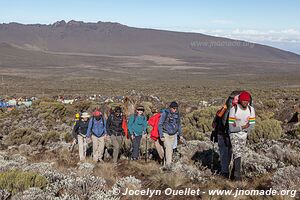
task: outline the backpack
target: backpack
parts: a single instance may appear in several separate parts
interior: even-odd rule
[[[94,125],[94,121],[95,117],[94,116],[90,119],[92,119],[92,123],[91,130],[92,132]],[[103,115],[101,115],[101,119],[104,126],[104,120]]]
[[[218,134],[220,134],[224,136],[225,137],[229,137],[229,125],[228,121],[230,109],[234,106],[235,108],[235,112],[237,112],[237,104],[235,104],[233,105],[234,98],[244,91],[233,91],[229,96],[226,101],[226,102],[222,107],[222,108],[218,110],[214,119],[215,127],[211,135],[211,141],[216,142],[218,142]],[[251,114],[251,107],[253,104],[252,96],[250,96],[250,100],[248,108],[249,108]]]
[[[169,135],[174,135],[178,132],[180,123],[180,116],[179,112],[173,113],[172,114],[165,109],[164,109],[159,112],[164,113],[166,114],[165,119],[163,123],[163,129],[167,131]]]

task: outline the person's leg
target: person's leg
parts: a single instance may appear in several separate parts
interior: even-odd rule
[[[117,159],[118,161],[120,154],[123,142],[123,137],[121,136],[116,136],[116,137],[118,144]]]
[[[239,158],[234,159],[234,180],[238,180],[238,181],[242,179],[241,176],[241,157],[237,157]]]
[[[174,138],[173,150],[176,149],[177,149],[178,142],[177,133],[176,135],[175,133]]]
[[[96,136],[92,135],[93,150],[93,161],[97,162],[99,158],[99,151],[98,138]]]
[[[139,155],[140,142],[142,137],[143,136],[135,136],[134,140],[133,141],[133,153],[132,158],[134,159],[138,159]]]
[[[242,166],[241,162],[241,158],[244,152],[245,147],[247,138],[247,133],[239,132],[240,133],[235,133],[230,135],[231,142],[232,146],[233,162],[233,171],[234,179],[237,180],[241,180],[241,166]]]
[[[77,136],[78,140],[79,153],[79,157],[80,161],[84,160],[85,156],[84,158],[84,145],[83,140],[84,138],[80,135]]]
[[[226,144],[224,140],[229,138],[225,138],[221,135],[218,135],[218,144],[220,155],[221,172],[221,175],[226,176],[230,175],[229,174],[229,164],[230,160],[229,153],[229,148]]]
[[[105,147],[105,140],[103,135],[102,137],[98,138],[98,143],[99,147],[98,145],[99,151],[98,158],[101,163],[103,161],[102,157],[103,159],[103,155]]]
[[[87,149],[87,141],[86,137],[83,137],[83,159],[85,160],[86,159]]]
[[[112,134],[111,139],[113,147],[113,162],[116,163],[118,158],[119,150],[119,144],[117,140],[117,136],[113,135]]]
[[[161,139],[157,139],[155,142],[155,147],[157,151],[160,158],[161,159],[165,158],[164,157],[164,150],[162,145],[163,145],[160,140]]]
[[[166,156],[166,165],[169,166],[171,165],[172,161],[173,150],[174,138],[174,134],[173,136],[166,134],[164,134],[165,139],[164,146],[165,144]]]

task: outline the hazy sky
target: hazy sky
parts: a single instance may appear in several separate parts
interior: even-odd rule
[[[35,23],[48,24],[63,19],[67,21],[74,19],[87,22],[108,21],[117,22],[130,26],[163,29],[179,31],[198,32],[207,34],[251,41],[270,45],[295,52],[300,54],[300,1],[294,0],[263,0],[230,0],[224,1],[218,0],[192,0],[188,1],[170,0],[147,0],[130,0],[124,1],[110,0],[111,1],[92,0],[0,0],[0,23],[16,22],[25,23]]]

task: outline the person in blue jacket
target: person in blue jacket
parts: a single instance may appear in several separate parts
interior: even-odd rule
[[[128,126],[129,133],[133,144],[132,155],[131,159],[133,160],[137,160],[139,156],[139,152],[141,139],[144,133],[145,135],[146,133],[147,125],[148,125],[146,116],[144,116],[144,110],[145,110],[143,106],[138,106],[136,110],[136,113],[132,115],[129,117]]]
[[[100,111],[96,110],[97,111],[93,112],[93,116],[89,121],[89,123],[86,137],[87,137],[89,141],[91,137],[93,145],[93,161],[98,162],[98,161],[103,162],[102,158],[103,156],[105,145],[105,140],[107,136],[106,125],[106,120],[105,118]]]
[[[183,140],[182,135],[181,137],[182,132],[180,115],[178,109],[178,103],[176,102],[171,102],[171,103],[168,109],[163,110],[162,114],[161,115],[158,127],[158,129],[161,141],[164,143],[165,150],[166,168],[171,168],[172,159],[173,153],[173,148],[174,144],[177,139],[178,136],[182,140]]]

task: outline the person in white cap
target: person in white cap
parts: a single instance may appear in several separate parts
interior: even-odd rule
[[[89,121],[90,116],[87,112],[83,112],[80,118],[82,118],[78,121],[77,121],[73,129],[73,135],[74,141],[72,142],[78,142],[79,150],[79,155],[80,161],[84,161],[86,157],[87,145],[87,141],[86,137]]]

